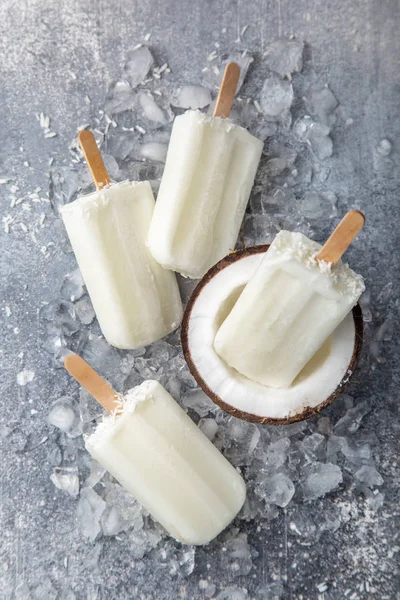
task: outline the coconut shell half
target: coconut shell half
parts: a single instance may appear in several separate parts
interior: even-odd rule
[[[229,313],[244,287],[257,268],[270,245],[259,245],[229,254],[208,271],[200,281],[190,297],[185,310],[181,328],[181,339],[184,356],[191,373],[199,385],[212,401],[225,411],[237,417],[254,423],[282,425],[306,419],[318,413],[343,392],[356,368],[361,352],[363,340],[363,320],[361,308],[358,303],[322,347],[304,368],[289,389],[279,389],[267,387],[248,379],[226,364],[215,351],[213,345],[216,331]]]

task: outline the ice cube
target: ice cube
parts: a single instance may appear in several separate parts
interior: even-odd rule
[[[322,87],[313,84],[307,94],[306,100],[310,109],[310,112],[318,118],[320,122],[331,127],[336,119],[335,115],[333,114],[339,103],[338,102],[330,88],[326,85]]]
[[[55,213],[58,215],[60,206],[62,206],[76,199],[79,188],[78,174],[77,169],[68,167],[58,167],[50,170],[49,175],[49,197],[51,205]]]
[[[39,321],[43,330],[47,333],[49,337],[60,334],[61,333],[67,336],[71,336],[79,330],[80,326],[77,320],[74,305],[70,302],[62,300],[54,300],[42,306],[39,312]]]
[[[353,408],[349,409],[343,417],[338,421],[334,427],[334,436],[346,436],[353,433],[357,431],[360,426],[362,420],[365,415],[369,413],[371,409],[367,402],[363,402],[358,404]]]
[[[308,138],[308,142],[318,159],[323,160],[331,156],[333,152],[333,144],[332,140],[329,136],[329,129],[325,126],[318,123],[313,123],[310,129]]]
[[[70,273],[65,276],[61,288],[61,296],[67,300],[74,302],[82,297],[85,293],[84,282],[80,271],[81,270],[77,269]]]
[[[48,422],[62,431],[69,434],[72,437],[76,437],[81,434],[81,430],[79,426],[79,421],[74,400],[68,396],[64,396],[53,402],[48,415]]]
[[[167,541],[162,548],[159,554],[158,560],[159,568],[163,570],[167,568],[168,575],[172,577],[180,579],[188,577],[193,572],[195,564],[195,547],[187,547],[189,546],[178,547],[175,541]]]
[[[287,161],[283,158],[277,157],[271,159],[266,162],[265,166],[266,174],[270,177],[274,177],[279,174],[283,172],[287,167]]]
[[[212,99],[210,90],[204,86],[196,85],[186,85],[177,89],[171,97],[171,105],[175,107],[186,109],[198,109],[206,107],[211,103]]]
[[[58,466],[61,462],[62,460],[62,456],[61,451],[58,445],[54,443],[50,449],[48,451],[47,456],[47,460],[50,464],[54,466]]]
[[[158,98],[158,102],[156,102],[151,92],[146,90],[140,91],[137,96],[136,105],[137,114],[143,123],[145,128],[153,129],[157,129],[164,126],[173,121],[174,115],[172,112],[168,103]],[[160,105],[164,103],[164,107]]]
[[[108,344],[105,339],[94,334],[89,334],[87,341],[82,350],[82,356],[91,366],[94,369],[104,376],[109,378],[112,383],[115,382],[121,384],[121,376],[120,371],[121,363],[121,359],[116,349]]]
[[[124,78],[126,78],[130,84],[132,88],[136,88],[139,84],[143,82],[148,74],[154,63],[154,59],[148,47],[142,46],[135,49],[128,54],[128,59],[124,67]]]
[[[283,473],[277,473],[273,475],[266,474],[261,483],[260,481],[257,487],[257,492],[260,497],[264,498],[267,503],[276,505],[280,507],[286,507],[291,500],[295,492],[295,486],[289,477]]]
[[[292,85],[289,81],[283,80],[277,75],[271,72],[265,79],[262,90],[260,100],[261,109],[266,117],[271,120],[278,120],[291,106],[293,99],[293,89]]]
[[[263,56],[263,61],[270,70],[278,74],[282,77],[288,76],[294,72],[300,72],[302,69],[302,58],[304,46],[303,42],[297,40],[279,39],[268,45]]]
[[[132,554],[134,559],[141,559],[148,553],[153,549],[157,547],[162,538],[161,534],[156,530],[150,529],[142,530],[138,530],[130,531],[128,535],[132,543]]]
[[[95,425],[96,422],[100,420],[103,413],[103,409],[85,389],[81,387],[79,393],[79,406],[80,418],[82,422],[85,433],[87,428],[85,426],[91,423]],[[88,433],[91,432],[90,426],[87,431]]]
[[[378,471],[373,466],[369,465],[368,466],[364,465],[359,469],[355,473],[355,478],[362,483],[370,487],[378,486],[382,485],[384,481],[382,477]]]
[[[308,545],[316,542],[320,539],[321,531],[317,527],[313,519],[309,509],[299,507],[290,515],[289,530],[292,534],[300,537],[300,543],[304,543]]]
[[[319,463],[317,462],[307,467],[306,476],[303,484],[304,500],[312,500],[321,497],[335,489],[343,480],[341,469],[336,465],[329,463]]]
[[[75,304],[75,308],[76,314],[81,322],[85,325],[89,325],[93,321],[95,317],[95,313],[89,296],[85,296],[77,302]]]
[[[93,542],[101,532],[100,519],[106,507],[106,503],[102,499],[93,489],[87,487],[82,489],[78,503],[77,510],[77,516],[79,525],[83,535],[91,541]]]
[[[392,148],[392,144],[391,143],[388,139],[382,139],[378,144],[376,149],[378,153],[382,156],[388,156],[391,152]]]
[[[290,439],[286,437],[283,437],[272,443],[267,447],[263,458],[266,465],[278,469],[285,464],[287,456],[288,450],[291,444]]]
[[[56,467],[50,477],[50,478],[55,487],[61,490],[74,497],[79,494],[79,486],[78,467]]]
[[[214,419],[210,418],[202,418],[198,423],[198,425],[200,429],[206,436],[206,437],[212,441],[215,437],[217,433],[218,429],[218,425]]]
[[[322,459],[323,457],[325,446],[325,437],[319,433],[314,433],[308,436],[307,436],[300,442],[299,446],[304,453],[305,457],[311,462]]]
[[[107,115],[118,114],[125,111],[132,110],[135,104],[136,95],[131,86],[127,81],[118,81],[111,85],[106,97],[104,109]]]
[[[139,160],[141,156],[139,138],[139,133],[128,131],[120,131],[118,130],[110,136],[107,142],[107,151],[113,155],[117,160],[124,161],[128,158]]]
[[[234,578],[245,576],[249,574],[253,566],[251,550],[247,540],[247,533],[240,533],[231,539],[229,539],[222,545],[220,556],[220,569],[222,573],[225,573]]]
[[[327,219],[330,215],[332,211],[332,205],[322,194],[312,190],[304,192],[301,202],[301,209],[305,217],[312,220],[323,219]]]
[[[225,453],[227,458],[236,466],[241,466],[246,464],[250,461],[257,446],[260,440],[260,431],[257,425],[233,417],[228,421],[229,433],[232,443]]]
[[[215,406],[202,390],[198,389],[189,389],[183,397],[182,401],[185,408],[190,409],[196,412],[200,417],[204,417],[210,412],[215,411]]]
[[[90,467],[90,473],[84,483],[84,487],[90,487],[92,488],[100,482],[104,475],[105,475],[106,471],[96,460],[92,459]]]
[[[146,510],[121,486],[119,484],[107,483],[105,487],[105,494],[104,499],[107,505],[107,509],[115,509],[113,518],[114,524],[118,524],[119,531],[115,533],[109,533],[106,535],[114,535],[119,532],[129,529],[139,530],[143,528],[143,517],[147,515]],[[106,513],[103,513],[102,520],[106,517]]]
[[[293,131],[297,138],[302,141],[307,143],[319,160],[323,160],[331,156],[333,151],[333,144],[332,140],[329,136],[330,129],[327,125],[315,122],[309,116],[305,116],[297,121],[294,125]]]
[[[372,321],[372,313],[370,304],[371,298],[371,294],[369,290],[366,290],[362,295],[360,299],[360,303],[362,308],[364,322],[369,323]]]
[[[107,171],[112,181],[116,181],[119,180],[120,176],[120,172],[118,164],[114,156],[111,155],[103,152],[102,154],[103,160],[104,163]]]
[[[168,147],[167,145],[162,143],[156,142],[149,142],[141,146],[140,153],[141,151],[141,156],[145,159],[162,163],[165,163]]]

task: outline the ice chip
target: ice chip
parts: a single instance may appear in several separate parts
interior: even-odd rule
[[[196,85],[184,85],[176,90],[172,96],[171,101],[172,106],[185,109],[199,109],[210,105],[212,99],[210,90],[204,86]]]
[[[384,481],[382,477],[378,471],[374,467],[369,465],[370,466],[363,466],[355,472],[355,478],[362,483],[370,487],[378,486],[382,485]]]
[[[293,100],[293,88],[291,83],[282,79],[277,75],[271,72],[265,79],[261,94],[260,101],[261,109],[266,117],[272,120],[279,120],[281,115],[290,108]]]
[[[67,300],[74,302],[82,297],[85,293],[84,282],[81,273],[79,269],[75,269],[74,271],[66,275],[64,278],[61,289],[61,296]]]
[[[93,489],[87,487],[82,489],[77,508],[77,512],[78,522],[83,535],[91,541],[93,542],[101,532],[100,519],[106,507],[106,503],[102,499]]]
[[[305,191],[301,201],[301,205],[302,211],[305,217],[311,220],[326,219],[331,215],[332,210],[332,206],[328,199],[321,194],[313,190]]]
[[[214,419],[210,418],[203,418],[199,421],[198,425],[201,430],[207,436],[208,440],[209,438],[212,442],[215,437],[218,430],[218,425]]]
[[[367,402],[363,402],[358,404],[353,408],[349,409],[346,413],[336,424],[334,428],[334,434],[337,436],[346,436],[355,433],[358,429],[364,416],[369,413],[371,409]]]
[[[336,465],[329,463],[322,463],[316,462],[307,469],[307,474],[303,483],[304,499],[307,500],[312,500],[321,497],[335,489],[343,480],[341,469]]]
[[[295,490],[294,484],[288,476],[283,473],[277,473],[271,476],[265,476],[262,484],[258,486],[258,494],[265,499],[265,501],[283,508],[287,506],[293,497]]]
[[[85,296],[77,302],[75,304],[75,308],[76,314],[81,322],[85,325],[92,323],[95,317],[95,313],[89,296]]]
[[[336,119],[335,115],[333,114],[339,103],[331,90],[327,85],[321,88],[315,85],[312,85],[307,95],[306,99],[310,109],[310,112],[317,117],[319,121],[325,125],[332,126]]]
[[[128,54],[128,59],[124,67],[124,76],[128,81],[133,89],[135,88],[144,81],[154,63],[154,59],[148,47],[145,46],[141,46],[135,49]]]
[[[71,496],[76,497],[79,493],[79,486],[78,467],[56,467],[50,477],[50,478],[55,487],[65,492]]]
[[[151,92],[144,90],[138,93],[136,103],[136,108],[138,115],[146,128],[153,129],[157,129],[166,125],[173,120],[174,116],[168,104],[164,102],[164,106],[160,106],[162,102],[159,97],[157,103]]]
[[[162,538],[160,533],[156,530],[148,529],[143,529],[139,530],[135,530],[128,533],[129,537],[132,543],[132,550],[133,558],[137,559],[141,559],[148,553],[153,549],[157,547]]]
[[[279,39],[268,45],[263,56],[263,61],[270,70],[278,74],[282,77],[292,74],[294,72],[300,72],[303,66],[302,59],[304,44],[303,42],[297,40]]]
[[[70,302],[62,300],[56,300],[43,305],[39,312],[39,320],[43,330],[45,330],[49,335],[54,334],[56,335],[61,333],[67,336],[71,336],[78,331],[80,326],[77,320],[74,305]]]
[[[77,416],[74,407],[74,402],[69,396],[64,396],[53,402],[48,415],[48,422],[64,432],[69,432],[75,427]]]
[[[232,441],[230,447],[226,450],[225,454],[228,459],[235,466],[245,465],[252,456],[260,440],[260,431],[257,425],[232,417],[229,421],[229,435]]]
[[[104,109],[107,114],[112,115],[127,111],[132,110],[135,104],[136,95],[131,86],[127,81],[118,81],[110,87],[106,97]]]
[[[228,573],[230,577],[234,578],[246,576],[250,573],[253,565],[251,552],[246,533],[240,533],[231,539],[229,539],[223,544],[220,555],[220,568],[222,573]]]
[[[200,417],[204,417],[210,412],[214,411],[214,406],[206,395],[202,390],[198,389],[188,390],[183,398],[183,406],[196,412]]]
[[[164,163],[166,158],[168,146],[165,144],[157,142],[149,142],[143,145],[142,145],[140,150],[142,158],[149,160]]]

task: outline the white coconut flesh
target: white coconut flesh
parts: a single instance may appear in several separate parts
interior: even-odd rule
[[[328,399],[343,382],[345,375],[350,376],[348,370],[355,347],[355,326],[352,312],[348,315],[331,336],[303,369],[290,388],[280,389],[268,387],[248,379],[226,364],[215,351],[213,345],[216,332],[229,313],[244,287],[262,260],[264,252],[242,257],[220,269],[204,286],[199,292],[192,306],[187,327],[187,345],[193,367],[197,371],[196,375],[217,398],[238,411],[268,419],[286,419],[302,413],[306,407],[314,408]]]

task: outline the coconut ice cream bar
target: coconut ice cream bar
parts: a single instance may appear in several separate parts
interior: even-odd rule
[[[214,343],[215,350],[229,365],[250,379],[270,387],[283,388],[289,387],[303,368],[355,305],[365,288],[362,278],[339,260],[334,264],[318,258],[322,253],[320,245],[301,234],[281,231],[276,237],[258,268],[246,286],[230,313],[217,332]],[[362,214],[352,210],[360,220],[364,223]],[[339,231],[339,226],[330,239]]]
[[[246,492],[242,477],[187,415],[167,391],[156,381],[145,381],[139,386],[131,390],[119,401],[115,402],[115,393],[79,356],[71,355],[65,361],[66,368],[108,409],[113,411],[86,440],[86,447],[90,454],[111,473],[128,492],[132,494],[173,537],[185,544],[206,544],[219,534],[234,518],[244,503]]]
[[[179,291],[174,273],[164,269],[154,260],[145,243],[154,208],[154,199],[149,182],[125,182],[112,184],[62,207],[61,212],[71,243],[102,331],[108,342],[117,348],[132,349],[149,344],[163,337],[179,326],[182,315],[182,306]]]
[[[165,168],[148,237],[148,245],[155,259],[166,268],[172,269],[188,277],[199,278],[213,265],[235,247],[237,239],[263,148],[263,143],[227,118],[208,116],[197,110],[190,110],[175,118],[169,145]]]

